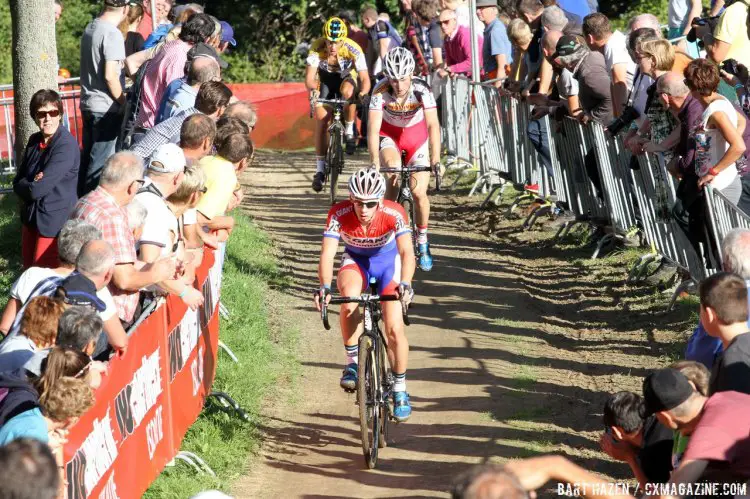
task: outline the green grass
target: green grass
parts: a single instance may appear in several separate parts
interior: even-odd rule
[[[4,307],[9,295],[8,293],[15,278],[20,274],[21,268],[21,260],[20,241],[21,225],[16,203],[16,198],[14,194],[0,195],[0,306]]]
[[[246,217],[238,214],[235,219],[236,225],[229,242],[222,286],[222,301],[231,312],[230,320],[221,320],[220,338],[235,352],[241,362],[235,365],[226,354],[220,353],[214,389],[227,392],[249,413],[251,421],[246,422],[218,410],[216,405],[210,402],[199,419],[190,429],[181,448],[198,454],[217,473],[217,479],[197,474],[183,462],[166,469],[146,493],[145,498],[186,498],[202,490],[217,489],[229,492],[233,481],[245,473],[249,455],[257,450],[262,436],[259,429],[261,403],[281,374],[296,377],[297,367],[292,353],[297,333],[287,327],[281,332],[273,331],[269,322],[268,293],[271,287],[283,287],[286,282],[278,270],[270,242],[263,232]]]

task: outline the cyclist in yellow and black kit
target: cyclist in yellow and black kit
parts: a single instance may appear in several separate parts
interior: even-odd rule
[[[356,91],[358,100],[369,93],[371,85],[364,53],[358,44],[347,37],[347,27],[342,19],[335,17],[327,21],[323,29],[323,37],[317,39],[311,46],[306,63],[305,83],[311,97],[326,99],[339,98],[351,101],[345,112],[345,136],[348,155],[353,153],[356,138],[354,134],[354,123],[356,115],[356,104],[353,98]],[[330,109],[318,103],[315,110],[316,125],[315,130],[316,172],[313,178],[312,189],[319,193],[322,189],[325,176],[325,160],[327,149],[327,128],[332,115]]]

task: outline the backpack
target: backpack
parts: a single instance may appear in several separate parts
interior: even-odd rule
[[[2,426],[14,417],[24,412],[40,407],[39,402],[39,396],[37,392],[29,382],[24,378],[7,373],[0,373],[0,426]]]

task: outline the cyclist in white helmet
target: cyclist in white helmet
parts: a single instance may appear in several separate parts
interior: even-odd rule
[[[435,98],[426,82],[413,76],[415,63],[411,52],[399,46],[387,53],[384,63],[384,72],[386,77],[376,84],[370,102],[368,118],[368,147],[372,164],[378,168],[382,162],[390,168],[402,166],[401,152],[406,151],[406,166],[431,166],[438,171],[440,167],[441,137]],[[430,207],[427,191],[430,180],[430,172],[413,173],[411,186],[415,203],[419,267],[425,271],[431,270],[433,263],[427,235]],[[391,175],[387,187],[386,199],[396,200],[398,193],[399,175]]]
[[[409,347],[405,334],[401,306],[408,306],[413,296],[411,282],[415,269],[411,233],[403,208],[394,202],[383,199],[386,189],[385,180],[376,169],[359,169],[349,180],[350,198],[333,206],[329,211],[318,268],[320,287],[314,298],[318,311],[322,300],[330,300],[334,261],[340,238],[344,241],[345,248],[337,279],[338,291],[345,296],[358,296],[368,287],[370,278],[376,278],[378,285],[378,293],[382,295],[398,295],[402,301],[382,302],[383,317],[394,384],[394,418],[401,422],[406,421],[412,413],[406,388],[406,375]],[[348,361],[339,384],[345,391],[355,391],[357,381],[358,340],[362,331],[361,316],[357,304],[343,304],[340,313],[340,324]]]

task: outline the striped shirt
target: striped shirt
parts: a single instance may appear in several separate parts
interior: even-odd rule
[[[132,147],[131,151],[135,154],[146,160],[152,155],[157,148],[164,144],[169,143],[179,144],[181,128],[184,121],[190,116],[199,112],[194,106],[179,113],[173,117],[167,119],[152,128]]]
[[[184,76],[184,69],[188,51],[192,45],[181,40],[175,40],[165,44],[151,61],[143,78],[141,96],[141,107],[134,126],[144,128],[150,128],[154,126],[162,98],[168,86],[171,82]]]

